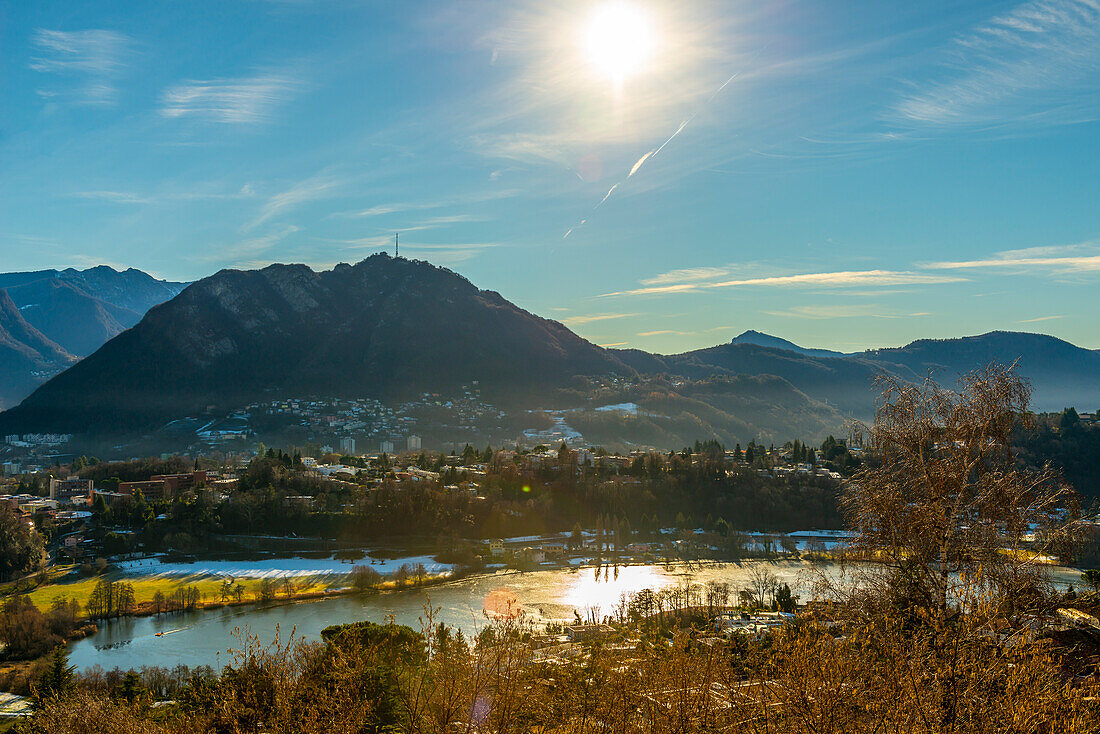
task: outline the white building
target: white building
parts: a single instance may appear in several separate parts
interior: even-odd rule
[[[380,449],[381,453],[388,454],[394,454],[394,443],[391,441],[382,441],[380,445]]]
[[[340,440],[340,449],[343,454],[350,455],[355,455],[356,443],[354,438],[346,437]]]
[[[410,451],[417,451],[421,450],[422,446],[422,441],[420,436],[414,435],[410,435],[407,440],[407,449]]]

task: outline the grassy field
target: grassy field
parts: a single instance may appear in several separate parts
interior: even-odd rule
[[[45,611],[57,599],[76,599],[83,611],[96,584],[102,579],[125,582],[133,585],[135,600],[138,606],[151,602],[158,591],[168,598],[181,586],[196,586],[202,597],[202,606],[222,605],[223,578],[212,574],[174,575],[149,574],[143,575],[130,572],[109,571],[95,576],[85,576],[75,572],[75,566],[56,566],[36,578],[37,585],[33,589],[25,582],[17,589],[12,583],[0,588],[0,596],[16,593],[26,593],[39,609]],[[321,596],[327,589],[347,587],[351,584],[347,573],[324,573],[290,577],[294,596]],[[245,603],[259,601],[262,578],[237,578],[243,590],[241,600]],[[285,587],[282,579],[274,579],[277,599],[286,599]],[[422,583],[431,584],[448,579],[448,575],[426,576]],[[393,589],[398,587],[394,581],[387,580],[373,587],[379,589]]]
[[[142,576],[110,572],[97,576],[87,577],[71,573],[72,567],[60,567],[50,574],[50,580],[40,585],[28,594],[35,605],[44,611],[56,598],[76,599],[84,608],[93,589],[99,580],[123,581],[133,585],[136,603],[150,602],[158,590],[166,596],[171,596],[178,587],[192,585],[198,587],[204,602],[213,603],[221,601],[222,578],[211,575],[174,576],[160,575]],[[328,588],[345,586],[347,577],[343,573],[295,577],[291,579],[295,594],[321,593]],[[261,579],[243,578],[238,580],[243,588],[242,601],[252,601],[258,598]],[[283,596],[282,580],[277,580],[278,596]]]

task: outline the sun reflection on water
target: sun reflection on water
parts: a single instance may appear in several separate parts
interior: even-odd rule
[[[624,594],[629,597],[646,588],[656,591],[669,585],[673,580],[656,566],[627,566],[617,567],[603,566],[592,569],[584,569],[569,577],[569,587],[563,596],[563,603],[572,605],[583,617],[586,610],[594,609],[599,617],[610,615]]]

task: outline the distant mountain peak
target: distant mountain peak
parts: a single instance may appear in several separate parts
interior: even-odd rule
[[[750,329],[733,338],[730,343],[734,345],[745,344],[781,349],[792,351],[808,356],[819,357],[841,357],[842,353],[829,350],[808,348],[802,347],[788,340],[761,332]]]
[[[0,410],[16,403],[47,376],[60,371],[71,364],[74,358],[58,345],[25,320],[20,310],[13,301],[6,290],[0,288]]]
[[[176,296],[188,285],[159,280],[140,270],[129,268],[121,272],[108,265],[99,265],[81,270],[74,268],[8,273],[0,273],[0,287],[29,326],[49,344],[32,350],[37,354],[47,354],[45,368],[34,366],[33,361],[21,360],[22,373],[9,375],[6,389],[0,389],[5,397],[0,402],[17,402],[55,371],[50,365],[68,365],[75,356],[90,355],[108,340],[137,323],[150,308]],[[0,367],[10,369],[15,362],[10,360]],[[28,336],[27,340],[19,339],[24,345],[37,339]]]

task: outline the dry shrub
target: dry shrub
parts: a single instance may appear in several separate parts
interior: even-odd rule
[[[35,734],[161,734],[169,732],[188,733],[205,731],[199,722],[186,721],[174,721],[167,726],[149,720],[147,710],[107,698],[98,698],[87,692],[78,690],[64,697],[46,701],[36,713],[26,730]]]

